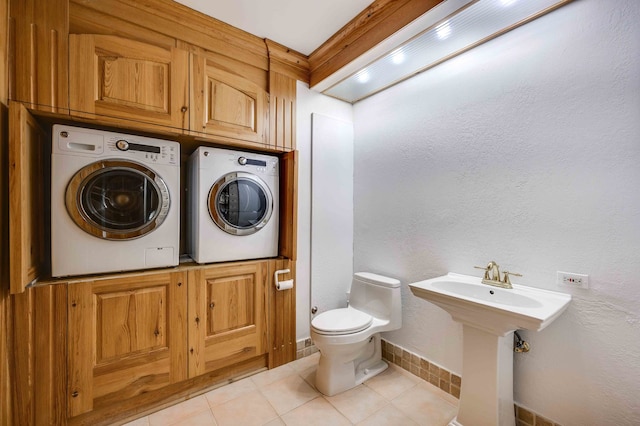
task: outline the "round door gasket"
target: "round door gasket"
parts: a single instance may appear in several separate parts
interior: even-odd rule
[[[65,196],[65,203],[68,214],[76,225],[89,234],[102,239],[120,241],[139,238],[158,228],[164,221],[170,209],[171,201],[168,187],[162,178],[144,165],[132,161],[115,159],[113,160],[103,160],[89,164],[76,172],[67,185]],[[95,222],[87,213],[83,207],[81,198],[83,189],[89,181],[98,175],[106,173],[112,170],[124,170],[133,172],[142,176],[150,182],[156,191],[160,201],[157,213],[145,224],[136,228],[127,230],[116,230],[107,228]]]
[[[210,216],[213,221],[220,229],[229,234],[234,235],[241,236],[254,234],[263,228],[269,221],[272,215],[273,209],[273,196],[269,188],[265,182],[257,176],[251,173],[241,172],[232,172],[224,175],[216,181],[209,191],[207,204]],[[265,196],[266,200],[266,211],[257,223],[252,226],[246,227],[239,227],[227,221],[219,210],[217,200],[221,191],[234,181],[243,180],[243,179],[251,181],[257,185],[261,189]]]

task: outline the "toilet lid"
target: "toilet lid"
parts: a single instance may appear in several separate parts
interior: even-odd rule
[[[372,322],[372,316],[352,308],[342,308],[327,311],[320,314],[312,320],[312,325],[315,330],[321,333],[328,334],[349,334],[358,332],[367,328]]]

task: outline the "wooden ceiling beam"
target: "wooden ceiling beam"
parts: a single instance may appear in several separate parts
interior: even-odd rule
[[[310,74],[310,86],[312,87],[352,61],[440,3],[445,0],[376,0],[326,41],[309,56]]]

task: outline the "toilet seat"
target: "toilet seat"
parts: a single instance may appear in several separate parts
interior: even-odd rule
[[[320,334],[331,335],[340,335],[356,333],[361,331],[369,327],[373,320],[372,316],[352,308],[340,308],[323,312],[313,319],[311,324],[314,330]]]

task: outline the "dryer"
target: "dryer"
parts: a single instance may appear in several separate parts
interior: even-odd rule
[[[51,248],[52,276],[56,277],[172,266],[179,263],[180,232],[180,145],[176,142],[118,133],[55,124],[52,131],[51,198]]]
[[[188,243],[189,255],[198,263],[203,263],[274,257],[278,255],[279,203],[279,165],[278,158],[274,156],[216,148],[200,147],[189,158],[188,208],[189,212],[188,231]]]

